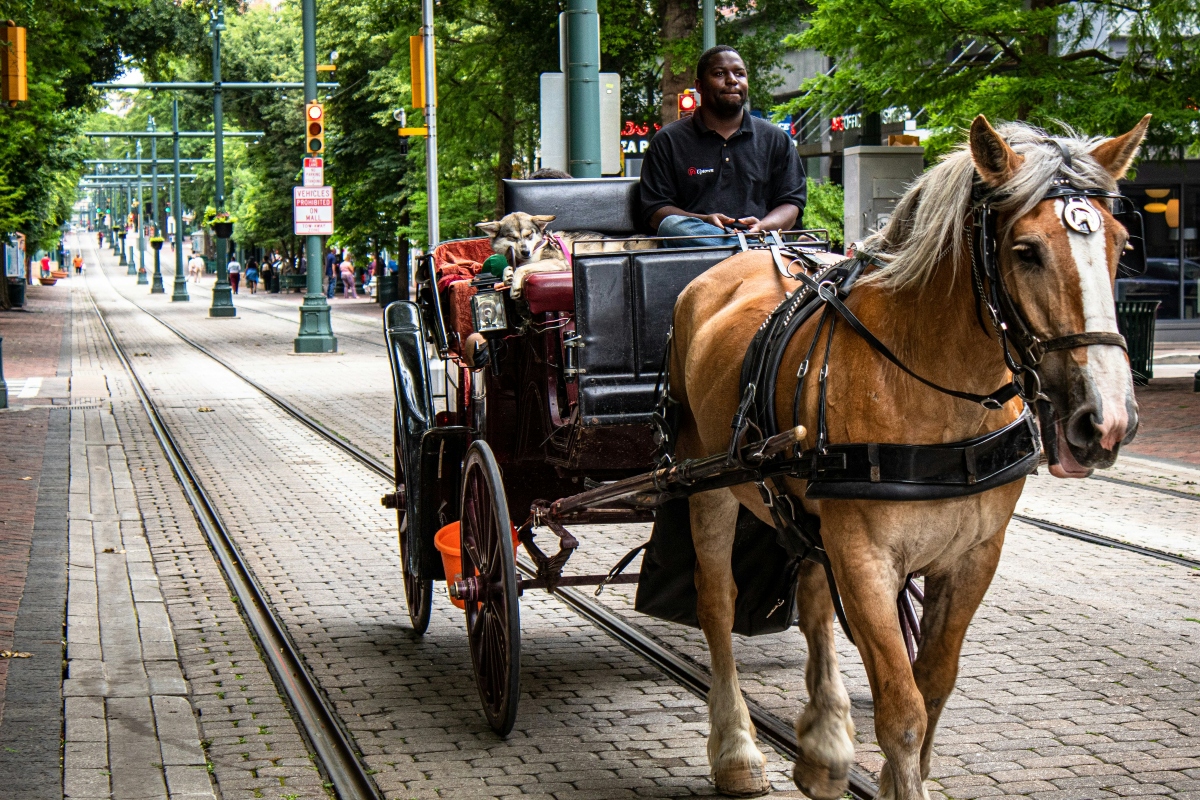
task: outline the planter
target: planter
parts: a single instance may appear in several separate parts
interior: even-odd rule
[[[234,223],[230,222],[213,222],[212,227],[217,238],[227,239],[231,237],[233,231]]]
[[[151,246],[155,251],[159,251],[162,249],[164,242],[163,240],[156,240],[152,239],[150,242]]]

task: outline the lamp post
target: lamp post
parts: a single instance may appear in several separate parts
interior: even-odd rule
[[[175,233],[173,245],[175,255],[176,269],[173,287],[172,301],[177,302],[181,301],[185,302],[190,300],[187,287],[182,254],[182,242],[183,236],[181,206],[180,149],[178,100],[175,99],[172,106],[174,175],[172,208],[175,222]]]
[[[305,255],[307,263],[306,294],[300,310],[299,332],[294,341],[294,353],[331,353],[337,351],[337,340],[332,331],[329,306],[322,290],[321,279],[323,275],[321,252],[321,236],[309,236],[305,238]],[[315,0],[301,0],[304,81],[304,100],[306,104],[316,101],[318,88],[316,76],[316,7]]]
[[[599,62],[599,20],[597,12],[597,0],[568,0],[566,14],[568,29],[568,63],[567,68],[569,139],[569,171],[574,178],[601,178]]]
[[[154,213],[154,230],[156,243],[153,239],[151,243],[154,248],[154,272],[150,292],[154,294],[164,294],[165,290],[161,272],[160,255],[165,224],[160,227],[159,220],[162,216],[159,203],[158,184],[157,137],[151,137],[152,179],[152,205]],[[148,119],[148,129],[153,132],[156,128],[154,120],[151,115]]]
[[[137,284],[144,285],[149,283],[145,262],[146,239],[145,232],[145,210],[143,184],[142,165],[138,162],[137,167],[137,213],[135,218],[137,226],[138,240]],[[137,159],[140,163],[142,156],[142,142],[138,139],[135,150]]]
[[[213,40],[212,61],[215,177],[215,208],[218,213],[224,210],[225,200],[225,189],[223,151],[223,108],[222,101],[220,36],[225,27],[223,10],[220,0],[216,0],[215,8],[212,13],[211,33]],[[218,233],[216,244],[217,278],[212,293],[212,302],[209,312],[210,317],[232,317],[237,315],[232,299],[232,289],[228,281],[227,264],[227,238]]]
[[[128,234],[129,230],[128,226],[130,217],[133,215],[133,184],[127,180],[125,184],[125,188],[126,198],[123,230],[127,233],[122,239],[122,262],[128,266],[127,274],[131,276],[136,276],[137,272],[137,267],[130,252],[126,259],[126,244],[132,249],[132,244],[128,238]]]

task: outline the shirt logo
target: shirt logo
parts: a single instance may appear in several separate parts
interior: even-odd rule
[[[698,176],[707,174],[711,174],[715,171],[714,168],[704,168],[688,167],[688,176]]]

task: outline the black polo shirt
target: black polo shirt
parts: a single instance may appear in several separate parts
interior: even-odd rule
[[[696,214],[722,213],[735,218],[751,216],[761,219],[770,211],[785,203],[796,206],[802,215],[806,202],[806,185],[803,167],[788,134],[774,124],[745,112],[739,129],[727,140],[704,124],[699,114],[670,123],[654,136],[643,162],[640,175],[642,221],[647,225],[655,212],[668,204]]]

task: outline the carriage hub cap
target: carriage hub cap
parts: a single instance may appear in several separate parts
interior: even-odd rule
[[[1068,198],[1063,207],[1062,218],[1065,225],[1076,232],[1087,235],[1099,231],[1102,225],[1101,217],[1098,211],[1090,204],[1086,198],[1077,196]]]

